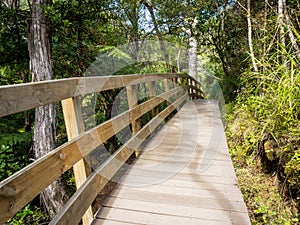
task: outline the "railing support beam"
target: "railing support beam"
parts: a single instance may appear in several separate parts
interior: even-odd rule
[[[68,139],[69,141],[73,139],[78,136],[85,131],[84,126],[83,118],[81,108],[81,102],[80,97],[75,97],[73,98],[66,99],[62,101],[62,105],[65,122]],[[74,177],[75,175],[75,181],[77,189],[79,189],[81,185],[85,182],[87,178],[91,173],[91,169],[89,164],[83,159],[79,160],[73,167]],[[83,225],[90,225],[93,220],[93,216],[92,207],[90,206],[85,213],[82,218],[83,222]]]
[[[138,100],[136,90],[136,85],[128,85],[130,86],[126,86],[127,97],[128,101],[129,111],[138,105]],[[136,119],[131,121],[132,130],[132,134],[135,135],[141,128],[140,119]],[[137,156],[139,155],[139,151],[137,148],[135,151],[135,155]],[[133,116],[134,115],[130,115],[130,121]]]
[[[165,93],[166,92],[168,92],[170,90],[169,79],[165,79],[164,82]],[[170,105],[170,99],[169,98],[165,100],[167,100],[167,105]]]
[[[151,81],[149,82],[148,83],[149,97],[151,98],[156,97],[157,93],[156,92],[155,85],[155,81]],[[159,108],[155,107],[152,110],[152,116],[155,117],[158,113],[158,109]]]

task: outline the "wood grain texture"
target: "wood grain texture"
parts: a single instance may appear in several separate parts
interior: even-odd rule
[[[155,117],[142,130],[136,129],[136,138],[130,143],[134,146],[138,144],[152,133],[155,127],[162,123],[169,114],[186,102],[189,98],[184,89],[186,87],[175,87],[172,89],[157,96],[153,90],[151,99],[139,105],[133,105],[130,110],[123,113],[86,132],[83,131],[78,97],[82,95],[112,89],[144,83],[151,83],[164,80],[170,82],[181,79],[182,84],[187,83],[188,74],[168,74],[129,75],[115,76],[105,76],[64,79],[5,86],[0,86],[0,116],[4,116],[62,100],[65,113],[66,125],[68,132],[69,142],[57,148],[45,156],[41,158],[0,183],[0,223],[4,223],[7,219],[11,217],[56,179],[60,177],[63,173],[75,165],[75,170],[82,179],[76,179],[79,181],[78,186],[85,184],[84,180],[87,174],[82,174],[83,170],[83,163],[82,158],[134,121],[138,120],[140,117],[149,111],[154,109],[163,102],[173,96],[177,97],[177,100],[159,114],[154,113]],[[128,157],[130,151],[124,150],[120,155],[122,160]],[[104,185],[107,181],[94,175],[97,182]],[[77,215],[82,217],[83,213]],[[73,214],[78,213],[73,211]]]
[[[151,133],[151,129],[155,129],[166,117],[178,107],[186,100],[187,96],[183,96],[174,103],[161,112],[155,117],[150,121],[140,130],[128,141],[116,152],[97,169],[76,192],[71,198],[66,205],[54,218],[50,223],[50,225],[69,225],[78,224],[81,218],[81,216],[85,211],[91,204],[97,195],[104,187],[107,183],[112,178],[125,162],[131,155],[143,142]]]
[[[85,132],[83,118],[82,114],[81,101],[80,97],[70,98],[62,101],[62,106],[64,117],[66,128],[68,139],[69,141],[75,138],[81,134]],[[84,159],[80,159],[73,167],[73,169],[75,180],[75,182],[77,189],[84,183],[87,178],[91,173],[90,165],[87,164]],[[83,225],[88,225],[92,222],[93,218],[93,214],[91,206],[90,206],[82,217]]]
[[[147,82],[147,84],[149,93],[149,97],[152,98],[156,97],[157,93],[156,92],[155,81],[151,81]],[[152,110],[152,115],[155,116],[158,114],[158,108],[156,107],[155,106]],[[179,95],[176,96],[179,97]]]
[[[55,103],[65,99],[87,94],[113,89],[125,87],[126,85],[130,85],[147,82],[174,78],[179,78],[186,79],[190,76],[182,74],[145,74],[141,75],[133,75],[111,76],[107,76],[87,77],[63,79],[21,84],[0,86],[0,117],[23,111],[51,103]]]
[[[117,222],[121,224],[131,223],[144,224],[195,224],[199,225],[218,224],[251,225],[248,212],[239,189],[228,150],[218,105],[216,101],[196,100],[185,104],[169,122],[148,141],[144,144],[141,153],[133,165],[119,181],[118,186],[110,195],[96,215],[93,225],[106,224]]]
[[[93,150],[125,127],[133,120],[141,116],[152,109],[165,100],[166,97],[175,95],[180,89],[174,89],[169,92],[164,93],[137,106],[130,110],[123,113],[76,137],[75,137],[67,143],[59,147],[40,159],[36,161],[0,183],[0,212],[0,223],[10,218],[49,185],[60,176]],[[160,123],[168,114],[174,110],[178,103],[182,104],[185,99],[186,101],[187,96],[182,96],[174,106],[169,107],[156,117],[150,125],[153,126]],[[78,124],[68,124],[72,130],[73,134],[69,133],[70,137],[71,137],[80,131],[76,131]],[[76,116],[70,112],[66,117],[70,117],[68,123]],[[68,102],[64,102],[73,105],[72,100]],[[149,128],[147,129],[151,132]]]
[[[138,105],[138,102],[136,90],[136,86],[134,85],[128,85],[130,86],[126,86],[126,88],[128,104],[130,110]],[[136,134],[141,128],[141,126],[139,118],[133,119],[132,120],[133,115],[131,114],[130,116],[131,120],[132,130],[132,134]],[[140,112],[137,113],[140,114]]]

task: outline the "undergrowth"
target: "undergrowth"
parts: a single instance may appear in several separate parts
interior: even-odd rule
[[[243,74],[244,88],[239,95],[236,101],[228,106],[229,111],[227,120],[228,126],[226,131],[231,154],[235,165],[240,187],[243,193],[250,215],[253,224],[299,224],[300,187],[300,76],[299,59],[288,52],[282,50],[276,54],[269,55],[259,62],[260,67],[260,71],[255,73],[248,71]],[[281,54],[281,58],[277,57]]]

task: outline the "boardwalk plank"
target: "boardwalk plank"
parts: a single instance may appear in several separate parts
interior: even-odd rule
[[[212,220],[214,221],[209,220],[194,218],[175,216],[168,215],[164,214],[158,214],[150,212],[143,212],[130,210],[126,210],[117,208],[102,207],[100,211],[96,217],[102,219],[121,220],[122,222],[133,223],[152,225],[160,224],[176,224],[181,225],[185,224],[194,225],[199,225],[203,224],[208,225],[229,225],[233,223],[227,222]]]
[[[174,175],[180,172],[185,173],[187,173],[195,175],[205,175],[212,176],[235,177],[234,169],[230,166],[226,167],[226,166],[213,165],[201,164],[193,164],[187,167],[186,167],[184,163],[178,163],[166,162],[157,164],[141,162],[142,163],[136,164],[135,165],[136,168],[138,164],[139,165],[137,169],[142,169],[146,171],[160,171],[169,172],[169,173]],[[209,166],[206,170],[205,168],[205,173],[202,172],[200,166],[206,166],[205,165]]]
[[[148,224],[190,224],[204,225],[211,224],[216,225],[220,224],[251,225],[248,213],[236,180],[234,169],[229,154],[218,105],[213,101],[198,100],[186,103],[180,111],[159,131],[151,135],[150,139],[144,144],[139,157],[118,181],[119,183],[102,207],[96,214],[95,225],[102,224],[121,224],[125,223]]]
[[[241,195],[238,193],[231,191],[233,192],[223,192],[223,196],[222,194],[221,196],[217,190],[193,189],[181,187],[174,187],[158,185],[152,185],[140,187],[135,187],[124,185],[119,185],[116,189],[118,195],[122,196],[126,195],[127,192],[134,191],[138,192],[139,191],[143,191],[150,192],[156,194],[165,194],[178,195],[179,192],[181,196],[205,198],[211,199],[215,199],[217,197],[220,199],[237,201],[241,201]],[[116,196],[115,192],[112,196]]]
[[[184,188],[197,191],[198,190],[211,190],[222,191],[226,193],[235,193],[239,191],[239,190],[236,184],[229,184],[215,183],[217,182],[212,183],[203,181],[194,181],[174,180],[173,178],[169,179],[168,177],[164,178],[165,177],[154,177],[130,176],[126,176],[126,178],[120,182],[126,185],[131,188],[138,187],[147,187],[151,185],[154,186],[159,186],[175,188]]]
[[[129,222],[125,222],[113,220],[103,219],[95,218],[95,220],[90,224],[93,225],[140,225],[137,223]]]
[[[124,199],[139,200],[149,202],[163,203],[173,205],[177,205],[195,207],[208,209],[212,209],[237,212],[248,212],[242,200],[239,201],[231,199],[229,200],[223,196],[227,195],[222,192],[215,191],[215,198],[207,198],[202,197],[194,196],[181,195],[181,193],[174,194],[166,193],[158,193],[141,190],[131,189],[133,190],[123,189],[122,188],[122,192],[113,192],[111,196],[115,197],[119,197]]]
[[[161,203],[149,202],[133,200],[123,199],[112,197],[102,205],[109,207],[113,207],[121,209],[125,209],[134,211],[147,212],[164,215],[185,217],[186,218],[191,218],[208,220],[222,222],[226,222],[240,225],[239,221],[233,221],[234,218],[249,216],[245,213],[239,212],[233,212],[229,215],[227,211],[207,209],[195,207],[165,204]]]
[[[233,184],[237,182],[235,177],[214,176],[210,176],[205,174],[203,174],[200,176],[196,174],[186,173],[180,172],[175,174],[171,174],[167,172],[163,171],[147,170],[132,168],[131,170],[124,174],[126,175],[141,176],[146,177],[163,178],[171,176],[173,180],[177,180],[201,182],[206,182],[224,184]]]

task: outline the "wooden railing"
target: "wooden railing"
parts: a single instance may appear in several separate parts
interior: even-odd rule
[[[63,109],[65,122],[69,141],[11,176],[0,183],[0,224],[4,223],[13,216],[48,186],[65,172],[73,167],[77,186],[77,190],[67,203],[53,219],[49,224],[78,224],[82,217],[84,224],[89,224],[93,217],[91,205],[98,194],[126,161],[150,134],[152,129],[156,127],[172,112],[190,98],[203,98],[203,93],[200,84],[190,76],[182,74],[152,74],[148,75],[136,75],[106,76],[74,78],[4,86],[0,86],[0,117],[24,111],[40,106],[61,101]],[[122,88],[126,87],[129,109],[105,122],[87,131],[84,131],[80,105],[78,98],[83,95],[114,89]],[[83,158],[131,123],[133,136],[100,166],[90,173],[86,171]],[[149,100],[137,105],[136,85],[143,83],[148,87]],[[142,128],[139,122],[139,118],[152,110],[153,118]],[[164,87],[164,93],[156,95],[155,86],[159,81]],[[169,102],[163,110],[157,112],[157,106],[166,101],[166,99],[173,99],[173,102]],[[113,126],[118,123],[117,127]]]

